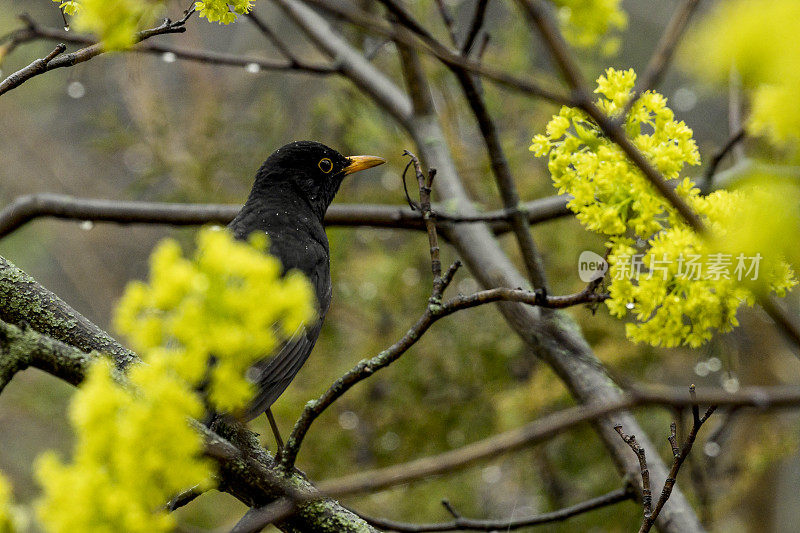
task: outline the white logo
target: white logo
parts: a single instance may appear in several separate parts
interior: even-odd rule
[[[582,281],[588,283],[601,278],[608,271],[608,264],[603,257],[591,251],[584,251],[579,255],[578,266],[579,277]]]

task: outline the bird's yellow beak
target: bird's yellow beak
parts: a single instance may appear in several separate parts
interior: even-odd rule
[[[386,162],[383,158],[375,156],[363,155],[357,156],[348,156],[347,158],[350,163],[344,170],[344,174],[347,175],[380,165]]]

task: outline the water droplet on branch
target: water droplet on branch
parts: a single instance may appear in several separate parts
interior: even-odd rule
[[[80,223],[80,229],[84,231],[88,231],[92,229],[93,229],[94,225],[93,221],[89,220],[85,220]]]
[[[175,53],[171,52],[164,52],[161,57],[163,62],[168,63],[174,63],[177,59],[177,57]]]
[[[245,68],[248,73],[255,74],[259,73],[261,69],[260,65],[256,63],[248,63],[245,67]]]

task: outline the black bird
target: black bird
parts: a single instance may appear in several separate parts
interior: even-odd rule
[[[323,226],[325,214],[346,175],[384,163],[384,159],[373,156],[344,156],[335,150],[317,142],[297,141],[279,148],[268,158],[257,172],[252,190],[244,206],[228,227],[237,239],[245,239],[253,232],[265,232],[269,235],[270,253],[281,260],[284,272],[297,269],[307,276],[315,291],[318,307],[318,318],[315,324],[309,324],[283,345],[277,354],[259,363],[252,369],[251,376],[257,386],[257,393],[243,417],[246,422],[265,412],[270,415],[269,408],[288,386],[307,359],[318,337],[331,301],[332,287],[330,272],[329,244]]]

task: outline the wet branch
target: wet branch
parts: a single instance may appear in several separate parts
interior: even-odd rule
[[[18,197],[0,211],[0,238],[7,236],[34,219],[48,217],[69,220],[131,224],[198,225],[213,223],[226,225],[235,217],[241,206],[237,204],[193,204],[90,199],[57,194],[41,193]],[[351,227],[362,226],[425,231],[422,215],[403,206],[372,204],[334,204],[327,211],[325,225]],[[488,222],[497,235],[511,231],[508,221],[513,214],[503,209],[467,215],[454,214],[434,204],[433,214],[438,226],[443,228],[450,224],[477,222]],[[540,223],[571,214],[566,206],[569,196],[553,196],[522,204],[522,208],[526,213],[530,224]]]

